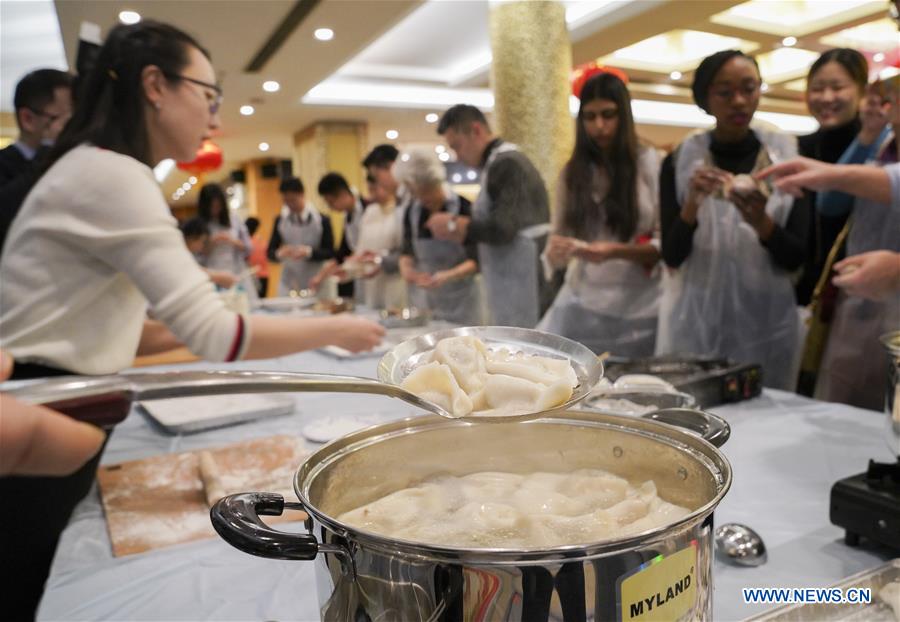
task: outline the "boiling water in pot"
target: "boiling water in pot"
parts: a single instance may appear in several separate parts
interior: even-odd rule
[[[339,516],[341,522],[359,529],[390,537],[419,542],[469,548],[498,548],[535,549],[603,541],[639,533],[675,522],[689,513],[689,509],[664,501],[658,496],[655,484],[649,480],[636,487],[624,479],[599,469],[582,469],[567,473],[538,472],[526,475],[503,472],[481,472],[463,476],[440,476],[427,479],[418,485],[400,490]]]

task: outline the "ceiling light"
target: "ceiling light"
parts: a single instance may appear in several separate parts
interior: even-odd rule
[[[760,87],[761,92],[763,92],[763,93],[768,91],[770,87],[769,86],[767,83],[763,82]]]
[[[454,173],[451,178],[451,180],[455,183],[460,183],[462,180],[462,175],[459,173]]]
[[[841,30],[835,33],[825,36],[820,39],[821,44],[830,47],[844,47],[853,48],[861,51],[882,52],[889,52],[897,48],[897,24],[889,18],[884,18]]]
[[[385,134],[386,138],[390,140],[394,140],[398,138],[400,133],[396,130],[392,129],[385,131]]]
[[[242,105],[239,110],[241,115],[245,116],[249,116],[255,113],[255,109],[252,105]]]
[[[471,181],[473,181],[477,178],[477,174],[475,171],[471,170],[466,173],[466,178]]]
[[[427,123],[436,123],[439,119],[439,115],[435,113],[430,113],[426,114],[425,119]]]
[[[764,81],[771,83],[777,83],[805,75],[812,63],[819,57],[818,53],[798,48],[779,48],[756,57]]]
[[[435,146],[435,152],[438,154],[444,153],[446,151],[446,147],[443,145],[438,144],[440,145]]]
[[[161,185],[175,167],[175,161],[172,159],[165,159],[160,162],[153,170],[155,178]]]
[[[196,184],[198,181],[197,177],[193,176],[190,176],[188,180],[188,184],[189,183],[192,185]]]
[[[191,188],[192,187],[190,183],[186,182],[180,187],[186,192],[189,191]]]
[[[793,36],[787,36],[789,37],[785,37],[782,41],[782,45],[786,47],[791,47],[797,44],[797,38]]]
[[[263,142],[259,143],[258,148],[260,151],[265,152],[269,150],[270,146],[267,142]]]
[[[450,154],[447,152],[443,152],[438,155],[438,157],[442,162],[446,162],[450,160]]]
[[[334,31],[329,28],[319,28],[314,31],[314,36],[316,40],[323,41],[329,41],[333,39],[334,35]]]
[[[446,107],[448,101],[464,101],[479,108],[486,109],[492,108],[494,104],[493,94],[489,88],[451,88],[377,83],[370,80],[352,80],[337,78],[331,78],[318,84],[307,92],[300,101],[305,104],[328,105],[347,105],[385,107],[430,109]]]
[[[403,153],[401,157],[401,161],[405,162],[410,160],[410,155],[407,153]]]
[[[270,80],[263,83],[262,87],[264,91],[273,93],[278,91],[280,88],[280,84],[276,81]]]
[[[119,13],[118,17],[120,22],[124,24],[131,25],[140,22],[141,18],[140,14],[134,11],[128,10],[124,10]]]
[[[879,52],[873,55],[873,61],[877,63],[883,62],[885,59],[885,54],[881,52]]]
[[[672,71],[670,74],[670,79],[673,80],[680,80],[682,77],[682,72],[678,71]]]
[[[804,36],[810,33],[828,29],[838,24],[876,13],[883,13],[885,3],[878,0],[841,0],[841,2],[812,2],[808,0],[782,0],[778,2],[767,0],[751,0],[739,4],[710,18],[712,23],[783,36]]]

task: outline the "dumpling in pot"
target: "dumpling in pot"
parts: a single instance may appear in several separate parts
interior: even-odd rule
[[[472,402],[468,395],[461,389],[449,367],[436,361],[416,368],[401,384],[402,388],[440,406],[457,417],[463,417],[471,413],[473,408]]]
[[[432,360],[447,365],[450,369],[460,387],[470,396],[483,388],[484,384],[483,377],[486,371],[485,362],[486,348],[480,339],[469,336],[460,336],[440,340],[435,347]]]
[[[508,412],[537,412],[550,409],[565,402],[571,397],[572,387],[566,380],[558,381],[548,386],[521,378],[502,374],[490,374],[486,376],[484,397],[489,407],[494,410]]]

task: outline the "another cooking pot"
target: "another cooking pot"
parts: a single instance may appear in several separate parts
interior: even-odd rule
[[[428,620],[711,620],[712,513],[731,485],[731,468],[721,451],[695,434],[655,420],[590,412],[568,411],[513,425],[488,425],[429,416],[380,425],[339,438],[312,455],[298,468],[293,485],[301,503],[285,503],[280,495],[258,492],[233,495],[220,500],[210,511],[214,527],[225,540],[245,552],[276,559],[315,560],[321,619],[330,621],[367,620],[399,621]],[[351,528],[334,517],[434,475],[464,475],[480,471],[565,473],[584,468],[602,468],[636,484],[653,479],[663,500],[691,508],[690,514],[665,527],[614,540],[537,550],[469,549],[399,540]],[[285,507],[308,511],[307,534],[278,532],[264,524],[258,515],[279,515]]]

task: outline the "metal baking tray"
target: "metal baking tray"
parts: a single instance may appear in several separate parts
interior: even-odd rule
[[[880,566],[851,576],[828,588],[841,588],[846,593],[847,588],[867,588],[871,590],[871,604],[863,604],[809,603],[784,605],[763,613],[745,619],[744,622],[803,622],[807,621],[826,622],[832,621],[855,622],[894,622],[898,620],[890,606],[880,600],[877,593],[890,582],[900,582],[900,557]]]

